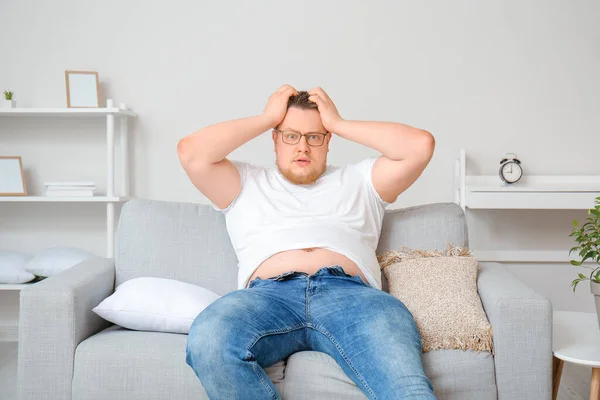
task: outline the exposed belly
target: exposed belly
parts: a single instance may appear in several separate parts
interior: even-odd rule
[[[306,249],[301,249],[285,251],[275,254],[263,262],[249,279],[248,283],[257,277],[265,279],[279,275],[285,272],[292,271],[304,272],[310,275],[316,272],[323,267],[339,265],[344,269],[345,273],[352,275],[360,275],[365,282],[367,282],[366,278],[355,263],[345,256],[331,250],[320,248],[310,248]]]

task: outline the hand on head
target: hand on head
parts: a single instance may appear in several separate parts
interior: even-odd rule
[[[272,127],[278,126],[284,119],[287,111],[288,103],[290,97],[300,93],[290,85],[286,84],[282,86],[269,97],[263,113],[271,122]],[[325,91],[321,87],[317,87],[308,91],[309,96],[309,100],[316,104],[324,127],[329,132],[334,132],[336,126],[342,119],[334,103]]]
[[[309,90],[309,100],[310,100],[317,104],[323,125],[328,132],[335,132],[335,127],[342,119],[334,103],[325,91],[320,87]]]
[[[293,87],[287,84],[282,86],[269,97],[263,113],[271,122],[271,126],[274,127],[278,126],[283,120],[286,114],[288,101],[291,96],[298,94],[298,91]]]

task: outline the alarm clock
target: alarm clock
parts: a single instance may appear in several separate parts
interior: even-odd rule
[[[504,157],[500,162],[499,176],[504,183],[508,184],[512,184],[520,180],[523,174],[523,170],[521,166],[521,162],[514,153],[507,153]]]

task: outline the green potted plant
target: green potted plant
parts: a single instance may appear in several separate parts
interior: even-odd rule
[[[14,95],[12,91],[5,90],[3,93],[5,98],[3,102],[3,108],[14,108],[16,105],[16,103],[14,99],[13,98]]]
[[[586,221],[583,225],[579,226],[577,220],[573,220],[573,227],[572,232],[569,236],[574,237],[577,245],[570,250],[569,254],[577,250],[580,260],[578,261],[572,259],[570,263],[575,266],[580,266],[591,270],[588,276],[580,272],[577,278],[573,280],[571,285],[574,292],[579,282],[590,280],[590,287],[595,299],[596,312],[598,317],[598,323],[600,328],[600,196],[595,199],[595,207],[589,210]],[[582,263],[587,260],[591,260],[595,263],[589,266]]]

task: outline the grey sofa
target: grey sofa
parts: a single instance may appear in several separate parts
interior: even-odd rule
[[[150,276],[175,279],[200,285],[222,294],[236,289],[236,258],[228,237],[223,216],[207,205],[141,200],[128,201],[123,207],[118,224],[114,259],[95,258],[22,290],[20,298],[20,323],[18,353],[18,391],[20,399],[66,400],[207,399],[199,380],[185,362],[185,348],[187,335],[131,331],[108,323],[90,310],[114,292],[115,286],[135,277]],[[424,364],[439,399],[511,399],[543,400],[551,398],[551,306],[548,300],[533,291],[502,268],[482,266],[478,280],[480,296],[494,333],[495,353],[449,350],[437,350],[424,354]],[[467,227],[462,209],[450,202],[386,211],[378,253],[404,245],[417,248],[444,249],[448,241],[461,245],[468,245]],[[268,368],[268,373],[285,400],[309,399],[348,400],[366,398],[329,355],[316,352],[300,352]]]

